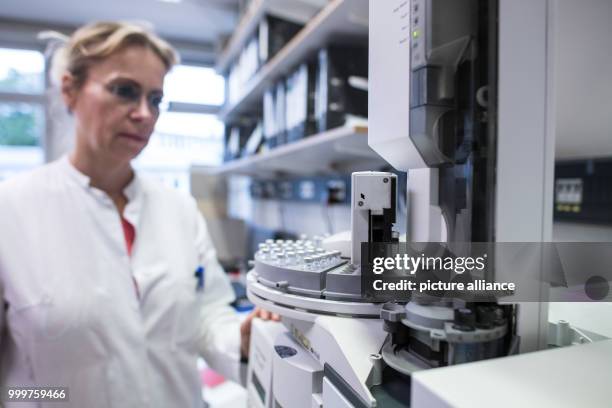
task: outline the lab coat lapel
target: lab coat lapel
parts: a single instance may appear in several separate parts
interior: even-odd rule
[[[136,173],[132,180],[123,191],[129,203],[125,206],[123,217],[136,229],[136,241],[138,238],[139,222],[142,211],[144,199],[144,190],[142,185],[143,181]]]

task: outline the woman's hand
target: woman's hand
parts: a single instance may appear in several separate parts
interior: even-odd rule
[[[259,318],[263,320],[267,320],[280,321],[280,317],[278,314],[267,311],[258,307],[256,307],[246,318],[242,323],[240,328],[241,338],[241,354],[243,358],[248,358],[249,352],[250,341],[251,331],[252,322],[253,318]]]

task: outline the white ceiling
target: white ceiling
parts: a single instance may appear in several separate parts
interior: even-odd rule
[[[177,3],[165,2],[157,0],[0,0],[0,19],[27,22],[47,23],[51,25],[68,26],[75,27],[94,20],[138,20],[152,23],[156,31],[167,39],[201,43],[216,44],[220,37],[230,34],[237,22],[238,0],[183,0]]]

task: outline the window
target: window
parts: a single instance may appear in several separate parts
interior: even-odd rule
[[[29,94],[40,94],[44,92],[45,85],[44,80],[45,63],[43,55],[38,51],[0,48],[0,92],[24,93]]]
[[[217,166],[222,162],[224,125],[214,116],[225,100],[225,80],[211,68],[192,65],[177,65],[166,77],[164,87],[164,106],[149,145],[133,164],[142,172],[148,173],[168,184],[184,190],[189,190],[189,173],[191,165]],[[35,50],[0,48],[0,180],[44,163],[45,117],[45,60],[42,53]]]
[[[224,78],[216,74],[212,68],[182,65],[173,68],[166,78],[164,85],[164,107],[148,146],[135,162],[135,166],[142,172],[149,174],[167,184],[182,190],[189,190],[190,169],[191,165],[216,166],[222,163],[224,126],[214,114],[225,101],[225,87]]]
[[[165,99],[169,101],[176,102],[207,105],[220,106],[224,103],[225,95],[225,87],[224,78],[220,76],[211,68],[192,66],[180,65],[175,67],[166,77],[164,89]]]
[[[0,145],[7,146],[29,146],[27,147],[39,146],[39,141],[42,140],[44,132],[44,113],[42,105],[23,103],[12,103],[0,102]]]
[[[0,180],[42,164],[44,160],[44,156],[42,147],[45,133],[45,117],[44,102],[45,80],[45,61],[42,53],[32,50],[0,48]]]

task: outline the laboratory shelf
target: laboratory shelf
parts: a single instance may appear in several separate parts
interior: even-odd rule
[[[230,122],[241,114],[258,111],[265,89],[283,76],[289,74],[291,70],[315,53],[319,49],[329,43],[333,39],[339,39],[360,37],[367,38],[368,30],[368,0],[332,0],[304,26],[305,27],[248,81],[240,98],[233,103],[229,103],[221,109],[219,116],[223,122]]]
[[[255,32],[260,22],[265,15],[271,15],[279,17],[292,21],[304,23],[314,16],[325,4],[327,0],[252,0],[240,20],[236,28],[216,62],[215,70],[220,74],[224,74],[228,69],[230,65],[238,56],[248,41]]]
[[[367,126],[348,126],[334,129],[252,156],[231,161],[217,168],[204,170],[207,174],[226,175],[246,175],[258,177],[271,177],[281,175],[306,175],[369,170],[376,169],[386,164],[367,144]]]

